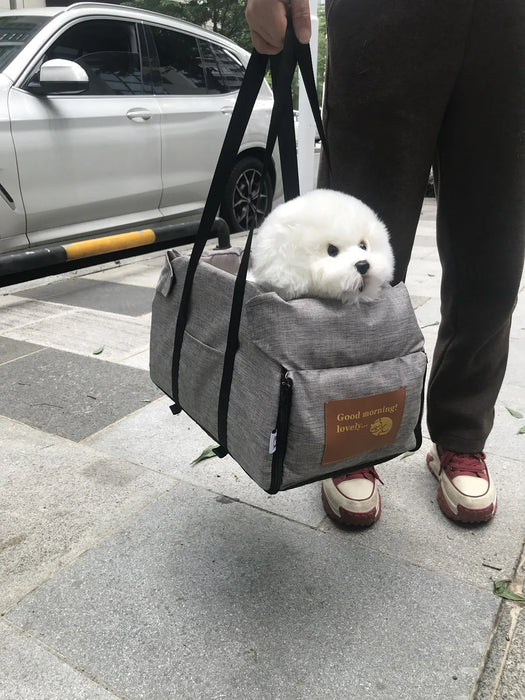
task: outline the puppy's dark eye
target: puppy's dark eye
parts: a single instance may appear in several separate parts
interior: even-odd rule
[[[358,247],[364,250],[367,250],[367,245],[365,241],[361,241]]]
[[[327,248],[327,252],[329,256],[334,257],[336,257],[338,255],[339,251],[339,249],[335,246],[331,244],[329,244]]]

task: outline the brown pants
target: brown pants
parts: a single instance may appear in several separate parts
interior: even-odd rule
[[[389,229],[396,260],[396,281],[405,279],[430,167],[434,167],[438,203],[437,240],[443,270],[441,321],[428,390],[428,421],[431,439],[447,449],[463,452],[481,451],[493,424],[495,403],[506,369],[511,316],[517,297],[523,265],[525,221],[525,0],[327,0],[328,57],[324,116],[331,162],[331,174],[322,157],[318,185],[345,191],[364,200],[379,214]]]

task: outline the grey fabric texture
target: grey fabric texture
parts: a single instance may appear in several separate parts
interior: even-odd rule
[[[367,463],[379,462],[416,447],[415,429],[420,418],[422,393],[427,361],[423,346],[423,337],[414,314],[406,287],[402,284],[387,289],[377,302],[354,305],[316,299],[284,300],[274,293],[262,290],[254,282],[247,281],[228,415],[228,449],[230,454],[263,489],[269,490],[272,471],[272,456],[269,452],[270,435],[276,427],[282,372],[293,381],[288,437],[284,458],[281,489],[286,489]],[[209,264],[199,264],[194,281],[189,317],[182,347],[179,378],[179,401],[184,411],[216,440],[218,398],[235,275]],[[325,441],[325,402],[364,397],[396,390],[406,387],[406,399],[401,425],[394,443],[328,466],[322,464]],[[172,360],[176,321],[188,259],[168,250],[153,304],[150,352],[150,374],[154,383],[172,398]]]

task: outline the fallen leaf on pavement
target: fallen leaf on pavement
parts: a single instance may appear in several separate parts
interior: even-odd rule
[[[522,419],[523,418],[523,414],[516,410],[509,407],[506,407],[507,411],[514,417],[518,419]]]
[[[503,580],[495,581],[493,587],[493,592],[497,595],[505,599],[520,602],[525,602],[525,595],[515,593],[509,589],[510,580],[507,579]]]
[[[206,448],[203,451],[196,459],[191,462],[191,465],[197,464],[197,463],[206,459],[212,458],[216,456],[215,452],[213,451],[215,447],[218,447],[215,445],[211,445]]]

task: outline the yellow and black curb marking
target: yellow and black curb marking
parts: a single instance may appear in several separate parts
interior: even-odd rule
[[[84,261],[93,259],[91,264],[96,264],[102,257],[104,262],[110,259],[116,259],[124,253],[129,257],[135,249],[182,240],[187,241],[197,234],[199,222],[159,226],[154,229],[146,229],[79,241],[67,244],[0,255],[0,284],[11,284],[45,275],[38,272],[46,270],[46,274],[52,274],[67,265],[67,269],[75,269],[75,261]],[[229,248],[229,228],[224,220],[216,218],[209,238],[218,237],[218,248]],[[78,264],[78,267],[85,266],[85,262]]]

